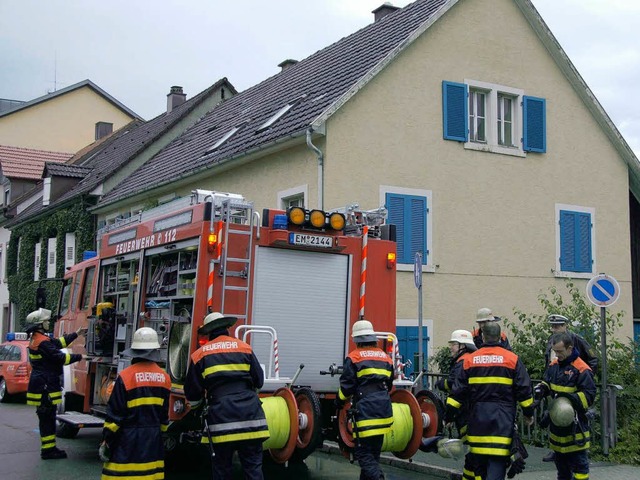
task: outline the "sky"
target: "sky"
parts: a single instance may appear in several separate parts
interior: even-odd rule
[[[172,85],[179,85],[190,98],[225,76],[240,92],[279,72],[278,63],[289,58],[300,60],[374,21],[372,11],[385,0],[165,0],[111,0],[103,2],[88,0],[0,0],[0,99],[30,100],[86,79],[90,80],[146,120],[152,118],[166,110],[166,96]],[[640,76],[640,0],[531,0],[575,66],[636,154],[640,159],[640,97],[635,90]],[[402,7],[412,2],[403,0],[392,0],[391,4]]]

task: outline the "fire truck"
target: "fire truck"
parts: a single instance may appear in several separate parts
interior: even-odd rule
[[[306,458],[326,437],[340,440],[346,451],[353,447],[349,423],[332,409],[343,361],[354,346],[349,335],[353,323],[362,317],[371,321],[388,351],[397,363],[398,346],[395,334],[396,290],[396,250],[394,225],[385,224],[386,210],[361,211],[355,204],[333,212],[293,207],[287,210],[265,209],[260,215],[242,195],[194,189],[190,197],[180,198],[99,230],[97,255],[73,266],[66,273],[60,299],[56,334],[68,333],[82,326],[89,328],[84,346],[81,338],[70,346],[73,352],[87,355],[87,360],[68,366],[65,375],[65,413],[58,416],[60,436],[74,437],[81,427],[102,426],[107,402],[117,374],[131,362],[121,354],[130,344],[134,330],[144,326],[156,329],[162,347],[164,366],[172,381],[169,409],[171,423],[166,443],[169,451],[188,438],[188,432],[201,429],[186,403],[183,388],[191,353],[207,341],[196,333],[208,312],[217,311],[239,319],[231,333],[251,344],[265,371],[265,386],[260,392],[270,429],[274,423],[274,433],[264,445],[276,461],[285,462],[293,457]],[[411,403],[409,415],[417,426],[405,425],[411,432],[408,450],[401,443],[400,455],[412,456],[422,436],[434,434],[440,422],[441,409],[436,397],[427,392],[415,396],[406,389],[414,385],[397,374],[400,403]]]

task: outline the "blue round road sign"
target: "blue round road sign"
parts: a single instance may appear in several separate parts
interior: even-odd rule
[[[604,274],[600,274],[589,281],[586,288],[586,292],[587,296],[592,303],[597,306],[604,307],[611,305],[616,302],[619,297],[620,289],[618,282],[611,276]]]

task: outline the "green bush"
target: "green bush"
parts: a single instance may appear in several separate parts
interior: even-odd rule
[[[562,314],[572,321],[571,329],[585,338],[601,358],[600,325],[600,311],[586,299],[582,292],[570,279],[566,284],[566,292],[561,292],[554,286],[538,297],[544,313],[530,314],[514,309],[516,320],[503,319],[514,352],[518,354],[527,368],[532,379],[541,379],[544,371],[544,354],[551,331],[546,317],[551,314]],[[640,464],[640,423],[634,410],[640,401],[640,374],[636,360],[639,347],[630,338],[626,343],[615,337],[615,332],[621,327],[625,312],[612,313],[607,308],[606,315],[607,349],[607,376],[608,384],[618,384],[624,388],[618,393],[617,408],[618,444],[609,450],[609,459],[623,463]],[[604,459],[600,441],[600,425],[599,419],[594,422],[591,455],[595,459]],[[600,398],[599,393],[593,407],[600,411]],[[533,438],[539,437],[538,432],[533,432]],[[598,375],[595,381],[600,387]]]

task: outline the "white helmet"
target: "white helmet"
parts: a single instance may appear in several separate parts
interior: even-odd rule
[[[448,343],[456,342],[464,345],[468,347],[474,347],[471,349],[475,350],[476,348],[474,343],[472,334],[466,330],[456,330],[451,333],[451,338]]]
[[[45,321],[50,320],[51,316],[51,310],[43,308],[39,308],[38,310],[32,312],[27,315],[26,319],[28,323],[37,324],[41,323]]]
[[[572,424],[575,419],[575,411],[569,399],[565,397],[557,397],[552,403],[549,412],[550,419],[553,424],[560,427],[566,427]]]
[[[378,340],[373,329],[372,323],[367,320],[359,320],[353,324],[352,331],[352,337],[355,343],[363,343],[374,342]]]
[[[131,349],[136,350],[153,350],[160,349],[160,345],[158,340],[158,336],[157,332],[153,329],[148,327],[142,327],[134,332],[134,333],[131,345]]]
[[[492,313],[491,309],[484,307],[485,308],[480,308],[477,313],[476,320],[478,322],[492,321],[496,321],[496,318]]]
[[[219,312],[212,312],[205,316],[202,326],[198,330],[198,334],[205,335],[217,330],[227,329],[233,326],[237,321],[237,317],[230,316],[226,316]]]

